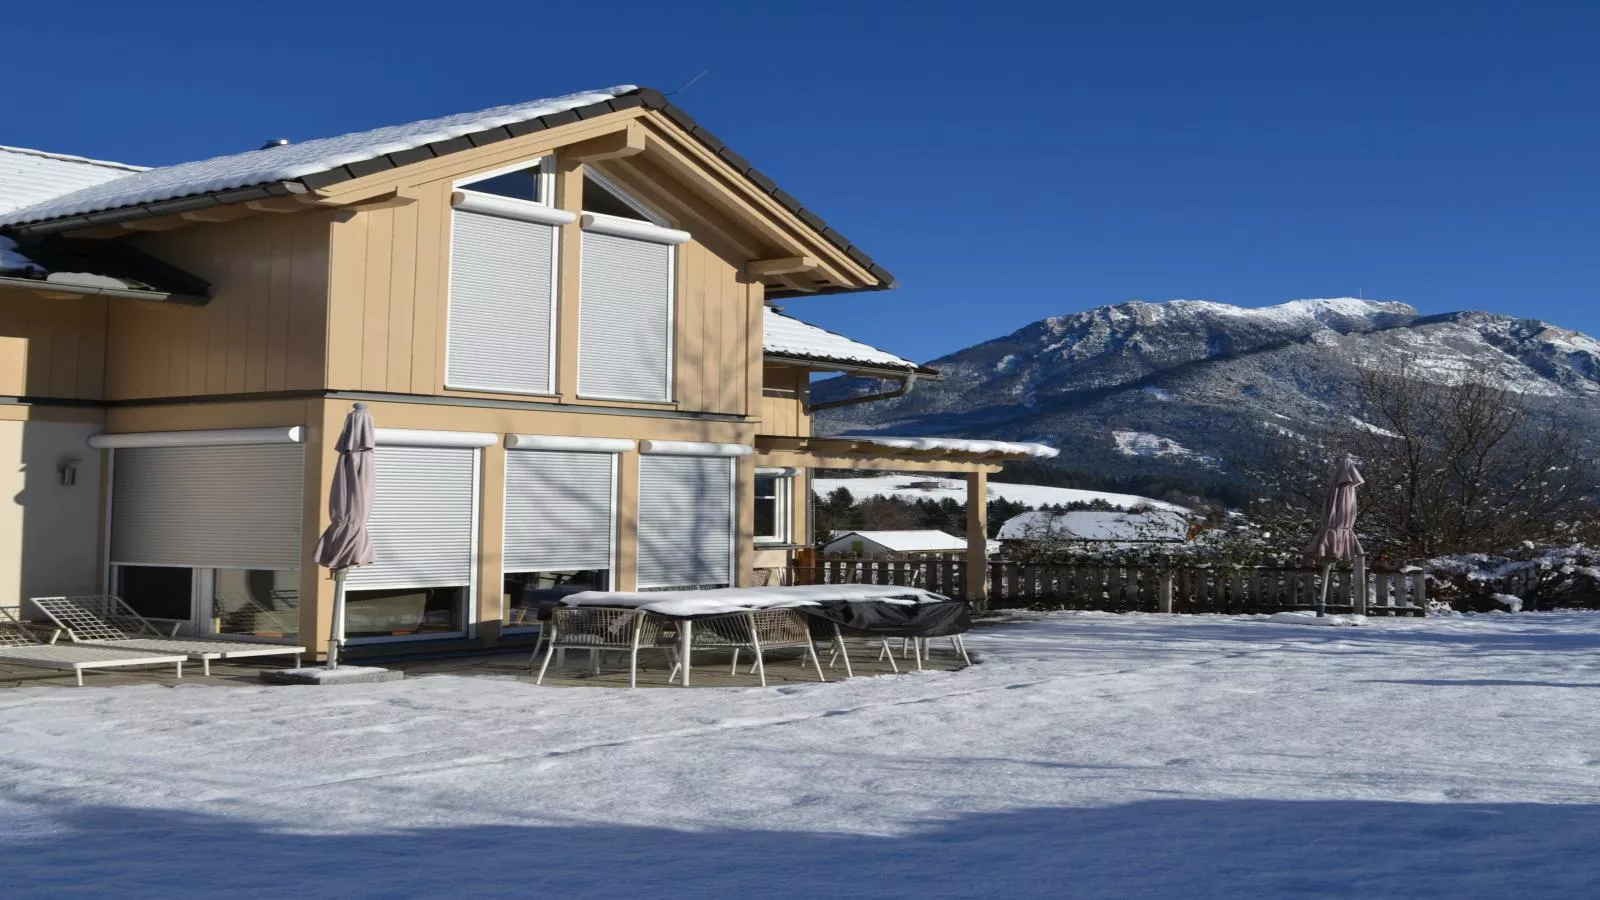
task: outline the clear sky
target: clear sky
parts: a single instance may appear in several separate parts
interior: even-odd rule
[[[0,19],[7,82],[0,142],[154,166],[254,148],[270,137],[304,139],[623,82],[672,91],[709,69],[677,102],[898,276],[899,291],[790,301],[791,313],[923,360],[1050,316],[1130,299],[1209,299],[1248,305],[1343,295],[1405,300],[1428,312],[1473,308],[1536,317],[1600,336],[1600,4],[1428,2],[868,3],[657,3],[353,2],[120,2],[8,3]]]

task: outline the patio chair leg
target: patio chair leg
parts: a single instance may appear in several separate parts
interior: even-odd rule
[[[962,659],[965,665],[970,666],[971,662],[970,658],[964,646],[964,640],[962,636],[958,634],[952,636],[952,642]]]
[[[80,687],[84,686],[83,669],[75,669],[74,671],[76,678],[76,685]]]
[[[807,650],[820,682],[826,683],[826,679],[813,641],[808,638]]]
[[[834,636],[836,644],[835,651],[838,656],[842,657],[847,678],[853,678],[853,674],[852,665],[848,653],[848,647],[843,638],[839,627],[836,623],[834,626]],[[830,660],[830,668],[832,664],[832,660]]]
[[[893,673],[898,674],[899,670],[892,650],[890,647],[889,640],[886,636],[883,641],[879,657],[880,661],[886,657]]]
[[[183,662],[179,661],[176,665],[176,678],[181,679],[183,676]]]
[[[556,649],[552,640],[547,646],[543,663],[540,667],[536,679],[536,685],[541,684],[551,660],[555,653]]]
[[[730,670],[730,675],[738,675],[738,668],[739,648],[734,648],[732,656],[732,664]]]
[[[643,621],[643,615],[637,617],[633,631],[629,677],[629,689],[637,688],[637,672],[639,645]]]
[[[768,687],[764,667],[764,655],[756,628],[753,613],[747,619],[752,646],[756,659],[756,668],[762,688]]]
[[[294,658],[294,667],[298,669],[302,667],[302,654],[298,653],[293,654]]]
[[[210,658],[202,657],[203,676],[209,677],[210,673],[209,668],[210,662]]]
[[[916,661],[916,667],[919,672],[923,670],[922,644],[920,638],[911,638],[911,644],[912,648],[915,653]]]

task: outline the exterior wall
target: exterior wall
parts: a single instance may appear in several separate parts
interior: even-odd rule
[[[586,134],[572,131],[562,138],[543,134],[515,139],[395,172],[389,185],[415,201],[401,206],[340,213],[333,225],[331,243],[328,386],[335,389],[505,399],[506,395],[450,390],[444,386],[451,221],[450,195],[456,181],[474,174],[539,159]],[[668,203],[623,171],[606,169],[608,176],[662,208],[675,226],[690,230],[693,240],[677,248],[674,300],[674,402],[631,405],[746,416],[753,415],[758,401],[763,287],[742,274],[751,254],[700,228],[700,217],[711,217],[710,202],[698,199],[688,187],[674,181]],[[631,404],[579,399],[576,388],[579,226],[562,226],[558,270],[556,402],[578,405],[626,406]],[[582,167],[568,164],[558,174],[557,205],[578,213]]]
[[[0,396],[95,400],[103,398],[108,300],[95,298],[47,298],[34,293],[0,288]]]
[[[93,593],[97,585],[102,488],[100,452],[87,447],[87,438],[103,429],[93,410],[39,408],[19,405],[0,409],[0,493],[7,501],[0,505],[0,607],[17,610],[22,599],[34,596]],[[76,460],[76,483],[63,486],[56,467],[64,460]]]
[[[116,300],[107,303],[111,339],[106,356],[106,399],[116,400],[320,389],[324,383],[328,286],[328,235],[333,213],[313,210],[286,214],[258,214],[232,222],[195,224],[167,232],[140,234],[129,239],[134,246],[212,283],[214,296],[204,308]]]
[[[761,434],[779,436],[809,436],[811,432],[811,418],[808,410],[810,370],[801,367],[768,365],[763,368],[763,391],[759,409]]]

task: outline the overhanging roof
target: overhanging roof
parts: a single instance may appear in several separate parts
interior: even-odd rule
[[[656,90],[624,85],[489,109],[146,170],[0,215],[0,231],[16,234],[40,234],[130,221],[277,196],[306,193],[387,170],[551,128],[639,107],[658,111],[871,274],[879,283],[867,289],[895,288],[894,277],[865,253]]]
[[[18,242],[0,236],[0,286],[48,294],[120,297],[195,306],[207,304],[211,286],[206,281],[120,242],[74,239],[54,235]]]
[[[914,372],[920,375],[938,375],[937,371],[893,354],[783,314],[767,307],[764,312],[764,354],[769,360],[823,363],[842,370],[870,370],[874,372]]]

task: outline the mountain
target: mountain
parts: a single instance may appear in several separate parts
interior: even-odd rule
[[[1527,396],[1542,415],[1570,417],[1589,435],[1600,435],[1600,341],[1538,321],[1482,312],[1461,312],[1424,316],[1405,303],[1348,299],[1300,300],[1259,309],[1206,301],[1130,302],[1050,318],[929,362],[945,380],[920,383],[906,397],[824,411],[818,414],[818,432],[946,435],[1046,442],[1061,449],[1060,466],[1104,476],[1165,475],[1201,484],[1224,484],[1261,442],[1293,434],[1298,425],[1351,417],[1359,367],[1407,357],[1421,372],[1445,378],[1470,372]],[[819,401],[866,393],[875,386],[850,378],[818,382],[813,393]]]

